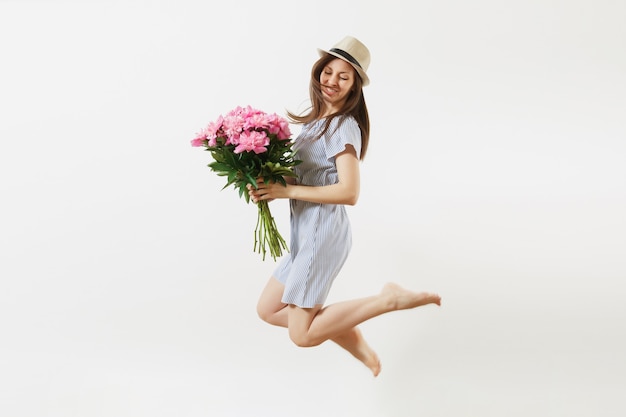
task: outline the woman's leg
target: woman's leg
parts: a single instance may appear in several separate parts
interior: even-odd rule
[[[358,327],[354,327],[332,338],[331,340],[353,355],[355,358],[359,360],[372,371],[373,375],[376,376],[380,373],[381,365],[379,358],[375,352],[367,343],[363,337],[359,328]]]
[[[284,290],[284,285],[275,278],[271,277],[262,292],[257,305],[257,313],[262,320],[273,325],[283,327],[288,327],[288,318],[287,305],[281,301]]]
[[[377,295],[333,304],[325,307],[319,305],[312,308],[302,308],[292,305],[286,307],[288,314],[288,326],[291,339],[299,346],[305,347],[318,345],[326,340],[336,338],[365,321],[385,313],[399,310],[410,309],[429,304],[441,305],[441,298],[436,294],[424,292],[419,293],[407,290],[396,284],[390,283],[385,285],[381,292]]]
[[[284,327],[288,328],[288,312],[287,305],[281,301],[284,285],[272,277],[268,282],[262,293],[257,306],[257,313],[261,319],[273,325]],[[375,352],[369,347],[358,328],[353,327],[336,336],[331,339],[336,343],[362,362],[373,372],[374,376],[378,375],[381,367],[379,359]]]

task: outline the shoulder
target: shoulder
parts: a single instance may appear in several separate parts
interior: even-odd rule
[[[349,136],[357,135],[360,137],[361,132],[358,123],[354,117],[350,115],[340,115],[342,116],[337,116],[332,119],[328,127],[328,131],[330,134],[330,136]]]
[[[338,120],[338,125],[337,129],[343,133],[351,136],[356,134],[360,139],[361,133],[360,127],[357,121],[352,115],[341,116],[341,120]]]
[[[331,121],[325,141],[327,156],[333,156],[345,150],[347,145],[352,145],[359,157],[361,150],[361,132],[357,122],[352,116],[346,115],[344,116],[338,116],[334,118]]]
[[[357,128],[358,130],[358,124],[355,118],[351,115],[341,115],[333,118],[330,125],[331,128],[337,128],[345,126],[348,128]]]

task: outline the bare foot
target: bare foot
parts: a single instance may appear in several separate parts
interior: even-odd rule
[[[363,337],[360,330],[358,328],[354,328],[332,340],[350,352],[353,356],[359,360],[372,371],[375,378],[381,372],[381,364],[378,356],[374,351],[367,343]]]
[[[441,305],[441,298],[438,294],[425,292],[414,292],[406,289],[394,283],[388,283],[382,288],[381,295],[386,299],[389,304],[391,311],[397,310],[410,309],[430,304]]]

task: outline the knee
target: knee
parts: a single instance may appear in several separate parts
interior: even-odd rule
[[[273,315],[273,313],[268,310],[269,309],[263,307],[261,303],[260,302],[257,306],[257,314],[259,318],[265,322],[270,323]]]
[[[261,301],[257,305],[257,314],[260,319],[267,323],[278,326],[287,327],[287,323],[283,319],[280,314],[280,310],[277,310],[271,306],[269,306]]]
[[[307,333],[296,331],[290,328],[289,331],[289,336],[291,340],[296,346],[305,348],[317,346],[322,343],[318,341],[313,338]]]

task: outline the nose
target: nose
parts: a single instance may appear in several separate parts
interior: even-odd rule
[[[338,81],[338,75],[336,74],[332,74],[327,77],[327,84],[332,85],[337,85]]]

